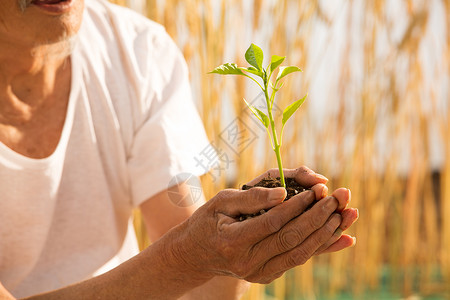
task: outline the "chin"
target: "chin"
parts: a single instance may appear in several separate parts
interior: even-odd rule
[[[74,38],[79,30],[79,26],[75,26],[72,24],[61,23],[53,27],[53,30],[46,32],[39,36],[36,40],[36,44],[42,44],[44,45],[60,43],[68,41]]]
[[[77,33],[81,25],[84,6],[84,0],[72,0],[73,4],[71,9],[65,13],[55,15],[44,12],[38,7],[33,7],[33,4],[27,9],[31,10],[28,19],[35,25],[32,31],[34,31],[33,38],[33,43],[35,46],[42,45],[46,45],[68,41],[72,39]]]

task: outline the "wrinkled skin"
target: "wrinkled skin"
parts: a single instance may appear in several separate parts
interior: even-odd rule
[[[229,189],[220,192],[203,206],[196,211],[193,216],[175,230],[182,242],[181,246],[175,243],[171,253],[176,257],[181,258],[190,270],[206,271],[212,275],[225,275],[244,279],[250,282],[268,283],[279,277],[286,271],[296,266],[303,264],[315,254],[338,251],[355,244],[355,239],[347,235],[342,234],[358,217],[357,209],[347,208],[350,198],[350,190],[343,188],[338,189],[327,197],[326,178],[304,167],[294,170],[286,170],[286,176],[295,178],[301,185],[312,188],[311,190],[303,192],[284,202],[285,192],[283,188],[270,189],[262,188],[253,188],[246,191]],[[240,222],[238,216],[242,214],[252,214],[262,209],[270,209],[266,214]],[[277,170],[271,170],[248,183],[252,184],[269,173],[276,177]],[[310,210],[304,211],[314,200],[318,201]]]
[[[31,3],[31,1],[23,0],[2,0],[0,3],[0,42],[4,41],[18,49],[30,49],[38,45],[46,45],[59,42],[75,35],[81,26],[82,16],[84,5],[84,0],[74,0],[71,10],[63,14],[54,14],[43,11]]]

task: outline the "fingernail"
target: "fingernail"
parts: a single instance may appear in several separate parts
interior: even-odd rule
[[[352,247],[356,245],[356,237],[352,237],[353,243],[351,246]]]
[[[270,189],[270,192],[268,198],[269,201],[277,201],[282,200],[286,197],[287,193],[285,188],[281,187],[276,187],[278,188],[274,188]]]
[[[328,180],[329,179],[324,176],[320,174],[316,173],[315,172],[314,177],[321,180],[325,180],[327,182]]]

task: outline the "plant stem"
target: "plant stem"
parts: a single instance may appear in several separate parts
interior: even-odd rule
[[[284,175],[280,150],[280,145],[278,142],[277,134],[276,133],[275,124],[272,113],[272,107],[270,101],[270,100],[267,89],[268,89],[268,82],[267,77],[264,77],[264,91],[266,102],[268,112],[268,116],[270,121],[270,125],[272,130],[273,147],[276,155],[278,167],[280,175],[280,180],[281,184],[285,189],[286,187]]]
[[[277,145],[274,150],[276,154],[277,161],[280,174],[280,180],[281,184],[285,189],[286,187],[284,175],[281,156],[280,150],[280,146],[278,145]]]

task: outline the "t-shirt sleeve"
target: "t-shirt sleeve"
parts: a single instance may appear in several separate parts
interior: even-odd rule
[[[150,58],[146,62],[144,67],[148,68],[148,76],[143,80],[142,97],[133,140],[129,153],[128,166],[133,205],[137,206],[152,196],[168,188],[174,177],[182,173],[189,173],[197,176],[201,175],[207,171],[196,163],[196,158],[199,154],[209,143],[205,133],[203,125],[192,99],[186,63],[182,55],[172,40],[171,40],[165,32],[157,38],[152,38],[149,53]]]

